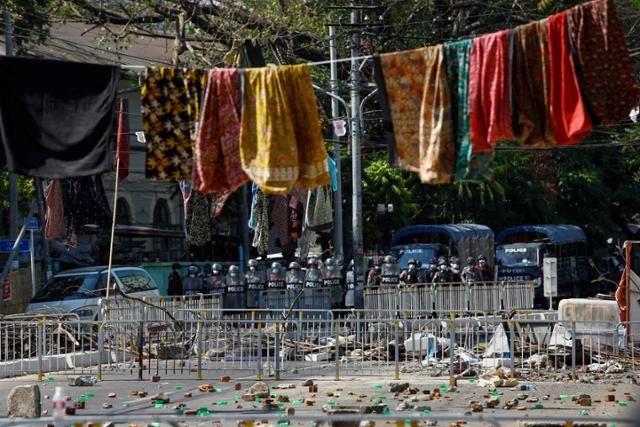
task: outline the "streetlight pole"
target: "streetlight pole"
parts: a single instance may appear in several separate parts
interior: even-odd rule
[[[342,204],[341,162],[340,143],[340,137],[337,135],[334,124],[333,129],[333,139],[334,143],[333,152],[333,159],[336,165],[337,185],[337,189],[334,193],[334,258],[344,258],[343,239]],[[331,86],[331,92],[335,97],[331,97],[332,117],[335,121],[339,116],[339,102],[337,98],[338,94],[338,69],[336,59],[337,59],[336,32],[335,26],[329,26],[330,44],[330,58],[332,62],[330,66]]]
[[[361,81],[359,64],[356,58],[359,56],[360,42],[360,32],[356,29],[359,20],[358,9],[353,1],[351,3],[351,26],[353,30],[351,42],[351,95],[350,99],[351,105],[351,116],[352,122],[351,126],[352,148],[352,204],[353,214],[352,218],[353,236],[353,245],[354,275],[357,285],[364,282],[364,278],[362,261],[364,252],[363,248],[362,197],[361,166],[361,143],[362,135],[360,109],[360,85]]]

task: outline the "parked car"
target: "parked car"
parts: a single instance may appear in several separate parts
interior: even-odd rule
[[[106,282],[108,267],[103,266],[67,270],[56,275],[47,282],[34,296],[27,308],[27,313],[70,313],[75,314],[82,320],[96,320],[98,313],[98,300],[106,295]],[[112,279],[123,294],[138,298],[147,297],[160,297],[157,286],[153,279],[144,269],[136,267],[112,267]]]

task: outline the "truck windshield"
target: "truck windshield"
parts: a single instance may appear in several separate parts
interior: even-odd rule
[[[429,262],[431,258],[437,257],[438,251],[438,247],[422,247],[420,248],[397,248],[392,250],[398,261],[398,265],[402,268],[407,268],[409,259],[413,259],[421,261],[422,265],[426,267]]]
[[[538,266],[539,254],[539,247],[518,247],[511,246],[509,247],[498,247],[496,251],[496,260],[502,267],[521,267]]]

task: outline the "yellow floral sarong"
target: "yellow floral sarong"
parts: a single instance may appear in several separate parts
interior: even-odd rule
[[[330,184],[330,178],[327,161],[327,154],[320,126],[320,121],[308,66],[303,65],[268,67],[242,70],[243,106],[241,118],[240,149],[242,168],[252,181],[256,183],[265,194],[287,195],[294,187],[305,188],[313,188]]]

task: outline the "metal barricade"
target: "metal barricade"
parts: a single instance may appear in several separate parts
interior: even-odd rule
[[[506,311],[515,310],[522,310],[531,309],[534,307],[535,285],[530,282],[503,282],[501,285],[501,289],[502,309]]]
[[[320,310],[325,311],[331,310],[332,306],[331,297],[331,289],[327,288],[313,289],[303,289],[301,293],[294,290],[285,289],[279,290],[271,289],[263,291],[262,299],[264,300],[266,305],[265,309],[272,310],[297,310],[308,311],[306,310],[316,311]]]
[[[491,313],[499,312],[501,309],[501,290],[499,284],[494,282],[487,282],[483,283],[476,283],[469,285],[469,311],[479,311]]]
[[[436,284],[434,289],[435,303],[435,311],[464,312],[468,310],[468,290],[466,285],[462,284]]]
[[[349,310],[348,317],[325,318],[321,311],[307,317],[303,312],[293,312],[287,320],[249,311],[235,318],[164,321],[142,319],[123,321],[109,320],[94,322],[58,320],[0,321],[0,377],[51,372],[80,373],[100,376],[135,374],[141,379],[156,374],[166,378],[203,378],[215,372],[274,375],[276,379],[295,373],[306,375],[377,375],[398,378],[403,371],[434,376],[491,371],[500,366],[505,366],[530,378],[555,373],[577,375],[581,372],[603,372],[623,375],[634,368],[638,342],[624,332],[628,328],[637,329],[638,325],[617,324],[606,321],[560,321],[551,317],[525,314],[509,320],[496,316],[455,317],[447,319],[416,318],[390,319],[389,314],[380,319]]]
[[[434,311],[434,304],[433,289],[432,285],[426,285],[418,284],[416,285],[404,285],[399,287],[399,311],[411,317],[416,316],[428,316]]]
[[[366,287],[364,290],[364,302],[365,312],[372,316],[380,318],[388,313],[392,313],[397,312],[399,304],[399,294],[398,289],[395,287]]]

